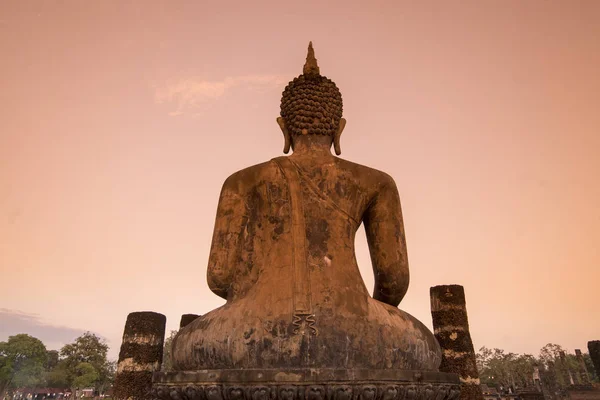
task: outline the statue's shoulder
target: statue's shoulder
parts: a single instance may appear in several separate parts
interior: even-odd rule
[[[336,158],[336,162],[341,170],[348,171],[356,180],[360,184],[365,187],[370,187],[376,190],[387,185],[395,185],[395,181],[393,177],[387,173],[373,168],[356,163],[337,157]]]
[[[253,187],[260,183],[273,177],[278,171],[276,164],[271,160],[251,166],[235,172],[228,177],[224,182],[223,187],[240,193],[244,192],[248,189]]]

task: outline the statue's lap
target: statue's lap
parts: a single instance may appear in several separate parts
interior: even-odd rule
[[[325,310],[316,313],[316,336],[306,324],[301,324],[299,332],[295,334],[290,314],[282,311],[278,316],[270,309],[251,307],[244,299],[230,303],[207,314],[182,329],[173,345],[173,364],[176,370],[189,370],[239,368],[304,368],[317,366],[321,368],[360,368],[426,370],[437,371],[441,358],[439,346],[432,333],[421,323],[408,313],[370,298],[366,298],[366,311],[363,315]]]

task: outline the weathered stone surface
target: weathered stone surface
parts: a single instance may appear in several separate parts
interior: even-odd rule
[[[442,349],[442,360],[439,371],[458,374],[463,385],[461,392],[461,400],[479,400],[483,399],[477,367],[475,354],[469,329],[464,288],[459,285],[443,285],[430,288],[431,305],[434,333]]]
[[[440,348],[432,333],[417,319],[397,308],[408,288],[409,274],[404,227],[399,196],[394,180],[386,173],[341,159],[331,154],[332,144],[338,156],[341,152],[340,137],[346,122],[342,117],[342,98],[334,83],[320,74],[311,46],[304,74],[289,84],[284,91],[278,123],[284,135],[284,153],[293,148],[292,156],[277,158],[236,172],[225,181],[220,196],[208,266],[208,283],[213,292],[227,300],[225,305],[198,318],[181,329],[173,342],[172,352],[173,368],[178,371],[194,371],[208,369],[368,368],[437,370],[441,359]],[[354,251],[355,233],[364,222],[375,275],[374,296],[370,296],[359,273]]]
[[[518,397],[522,400],[545,400],[545,398],[542,392],[541,391],[523,390],[518,392]]]
[[[570,400],[600,400],[600,388],[596,388],[591,385],[575,385],[569,387],[566,391],[566,397]]]
[[[560,368],[563,380],[567,385],[572,385],[574,384],[574,380],[567,361],[566,358],[566,354],[563,350],[559,352],[560,362]]]
[[[458,377],[454,375],[428,371],[372,370],[321,369],[311,369],[261,370],[220,370],[155,374],[155,383],[152,394],[152,399],[161,400],[187,399],[218,400],[407,400],[458,400],[460,393],[460,385]]]
[[[600,340],[597,340],[593,341],[589,341],[587,345],[588,345],[588,350],[593,364],[596,371],[596,375],[600,377]]]
[[[575,349],[575,353],[578,363],[579,369],[578,367],[578,372],[580,383],[583,385],[588,385],[591,383],[588,371],[584,361],[582,353],[580,349]]]
[[[555,395],[559,390],[558,381],[559,383],[560,378],[557,373],[556,367],[554,362],[549,360],[547,364],[548,369],[547,378],[549,378],[544,381],[545,385],[545,389],[552,399]]]
[[[180,321],[180,329],[188,325],[201,315],[191,314],[183,314]]]
[[[166,316],[152,312],[135,312],[128,315],[124,330],[122,346],[120,350],[114,387],[114,395],[116,399],[131,399],[136,400],[147,399],[152,385],[152,376],[154,372],[160,370],[162,360],[166,321]]]

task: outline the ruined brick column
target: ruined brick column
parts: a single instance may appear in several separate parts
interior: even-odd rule
[[[548,370],[548,378],[546,382],[547,388],[550,395],[551,400],[555,398],[558,391],[558,383],[560,380],[559,375],[558,377],[555,364],[552,360],[547,362]]]
[[[469,330],[465,296],[463,287],[459,285],[443,285],[430,288],[431,305],[434,333],[442,349],[442,362],[440,368],[441,372],[458,374],[462,383],[460,400],[483,400],[476,363],[476,358]]]
[[[574,385],[574,381],[569,367],[566,359],[566,355],[564,351],[560,351],[559,354],[561,362],[561,369],[562,375],[566,385]]]
[[[200,316],[201,315],[191,314],[184,314],[181,316],[180,325],[180,329],[186,326]]]
[[[534,371],[533,372],[533,377],[534,385],[537,391],[540,392],[541,392],[541,382],[540,375],[539,366],[536,362],[533,366]]]
[[[575,349],[575,352],[577,360],[579,365],[579,369],[580,383],[584,385],[588,385],[591,384],[589,375],[583,358],[582,353],[580,349]]]
[[[145,400],[152,385],[152,376],[154,371],[159,371],[161,366],[166,323],[166,317],[162,314],[151,312],[135,312],[129,314],[126,321],[123,337],[123,341],[120,350],[114,387],[115,399]]]
[[[597,340],[593,341],[589,341],[587,345],[588,345],[588,350],[593,364],[596,371],[596,375],[600,377],[600,340]]]

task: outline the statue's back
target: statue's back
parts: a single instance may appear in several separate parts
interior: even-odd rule
[[[385,173],[335,157],[331,153],[331,146],[340,155],[340,136],[346,123],[342,116],[342,99],[335,83],[320,74],[313,51],[310,46],[304,73],[290,82],[283,92],[280,116],[277,120],[285,139],[284,153],[293,148],[292,156],[279,158],[236,172],[227,179],[221,192],[208,266],[208,282],[212,291],[227,300],[225,305],[202,316],[182,329],[174,340],[172,350],[173,365],[176,370],[283,368],[406,369],[437,370],[441,357],[439,346],[431,332],[420,322],[397,307],[405,294],[409,283],[408,261],[399,195],[393,179]],[[369,294],[360,275],[354,252],[355,234],[362,222],[365,227],[375,279],[373,298]]]
[[[219,368],[236,365],[247,369],[254,365],[289,366],[326,365],[330,367],[367,368],[393,366],[406,369],[423,368],[437,368],[439,357],[437,343],[422,324],[405,312],[370,297],[359,272],[354,252],[355,234],[364,218],[381,218],[372,211],[377,202],[386,209],[386,221],[391,228],[402,222],[396,188],[392,179],[385,173],[334,157],[290,157],[278,158],[237,172],[228,178],[222,190],[209,263],[208,276],[211,289],[228,300],[226,305],[200,318],[183,330],[178,339],[192,342],[201,353],[195,360],[202,360],[203,368]],[[301,206],[303,238],[295,237],[294,230],[298,222],[293,219]],[[403,232],[388,232],[391,242],[403,241]],[[411,358],[407,358],[401,348],[419,348]],[[380,238],[380,243],[372,246],[372,252],[385,245],[386,238]],[[180,355],[186,362],[197,362],[182,355],[174,354],[176,364]],[[305,259],[295,257],[303,247],[306,255]],[[182,362],[180,369],[190,369],[191,365]],[[228,356],[216,358],[209,356],[216,353]],[[293,192],[297,183],[299,189],[296,198]],[[254,343],[253,351],[248,349],[248,343]],[[243,329],[238,328],[240,321],[244,321]]]

